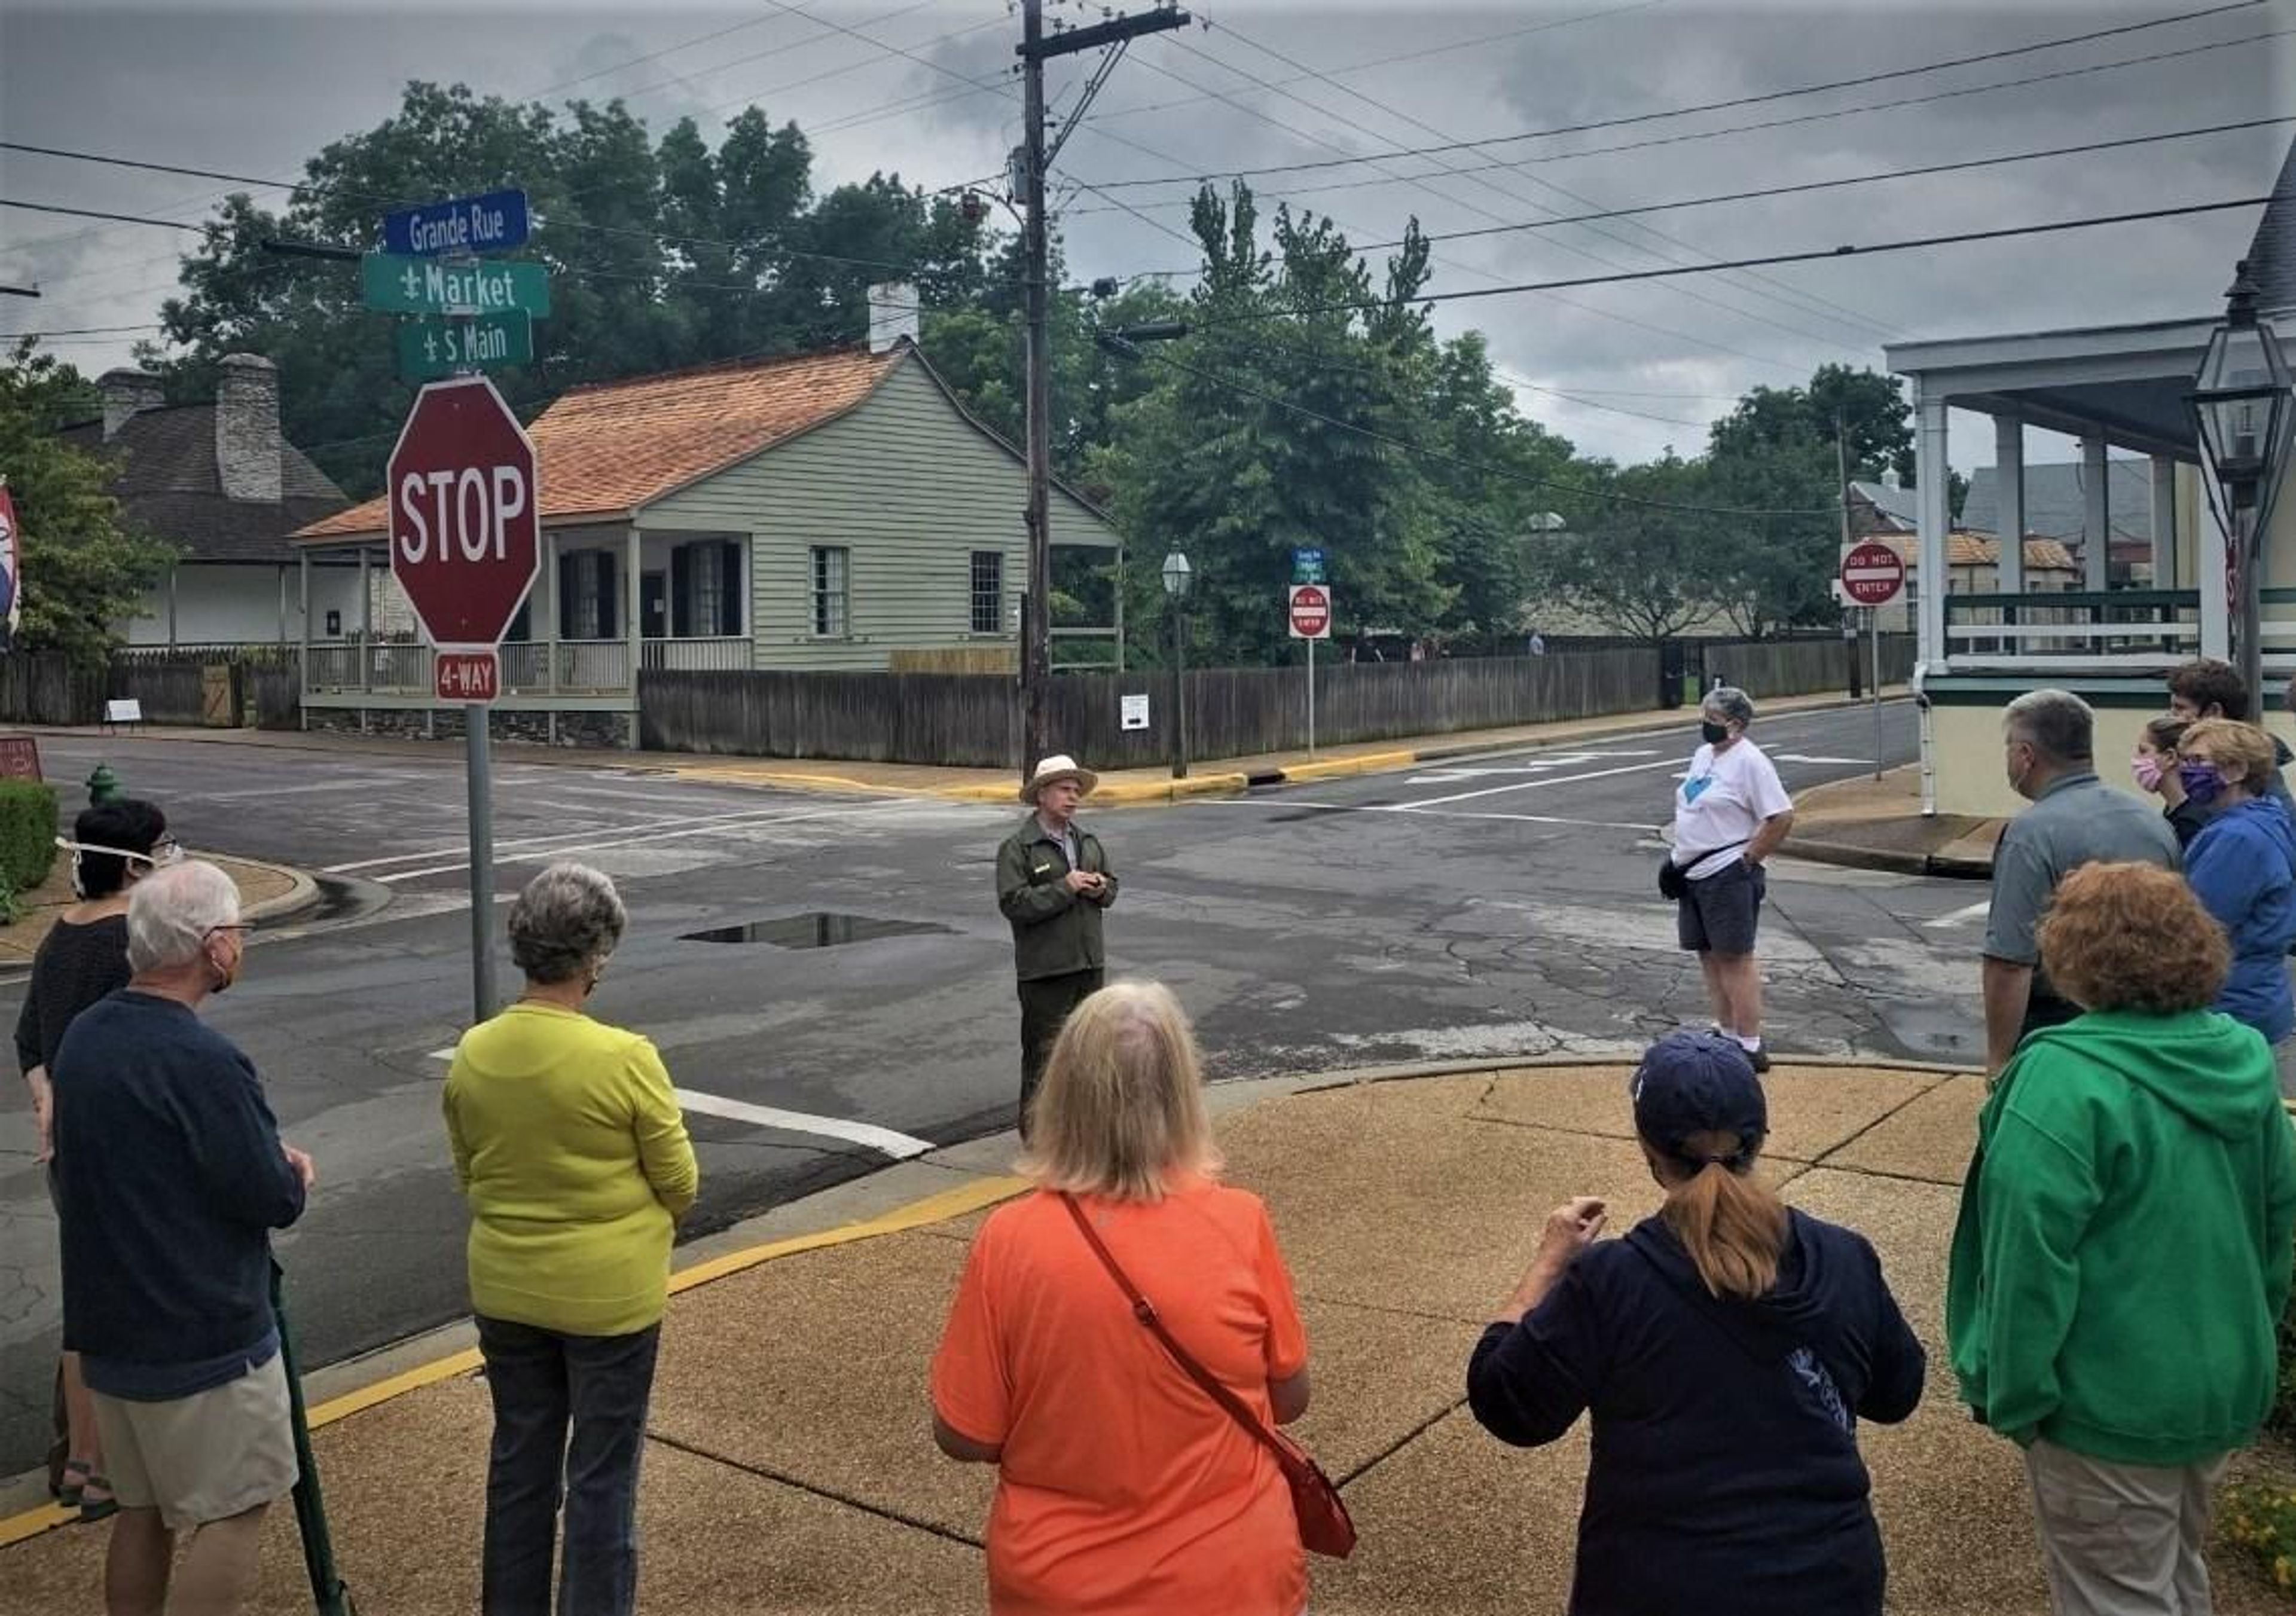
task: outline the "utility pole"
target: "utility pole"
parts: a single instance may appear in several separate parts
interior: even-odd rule
[[[1052,58],[1112,45],[1118,53],[1135,37],[1185,26],[1192,19],[1170,6],[1046,37],[1042,0],[1022,0],[1023,38],[1018,49],[1024,77],[1024,135],[1019,153],[1023,208],[1024,306],[1026,326],[1026,451],[1028,488],[1025,518],[1029,552],[1022,628],[1021,682],[1024,705],[1023,780],[1052,749],[1049,729],[1051,549],[1049,514],[1051,476],[1049,307],[1049,226],[1046,199],[1048,149],[1043,64]],[[1055,154],[1114,64],[1112,56],[1094,77],[1049,152]]]

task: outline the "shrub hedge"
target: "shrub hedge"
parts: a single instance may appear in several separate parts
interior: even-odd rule
[[[39,885],[47,877],[55,858],[59,818],[58,802],[53,787],[39,781],[0,780],[0,878],[10,894],[23,892]]]

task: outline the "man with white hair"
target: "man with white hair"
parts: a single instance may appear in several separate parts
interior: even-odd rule
[[[314,1177],[310,1157],[282,1142],[252,1062],[195,1014],[201,1002],[238,978],[245,935],[234,882],[213,865],[194,861],[160,869],[135,886],[127,910],[129,985],[83,1012],[67,1032],[53,1067],[66,1348],[80,1352],[119,1505],[106,1565],[106,1606],[117,1616],[168,1609],[176,1532],[193,1534],[175,1581],[175,1608],[235,1612],[254,1584],[263,1513],[298,1481],[287,1386],[271,1304],[269,1231],[295,1222]]]

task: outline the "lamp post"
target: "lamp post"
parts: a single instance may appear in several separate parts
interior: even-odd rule
[[[1185,600],[1193,578],[1190,562],[1185,554],[1177,550],[1167,554],[1160,567],[1161,580],[1171,608],[1173,624],[1174,661],[1172,693],[1175,751],[1171,773],[1174,779],[1185,778],[1188,770],[1187,721],[1185,693]]]
[[[2257,288],[2243,260],[2227,295],[2226,315],[2212,334],[2187,398],[2207,466],[2210,501],[2230,540],[2237,624],[2235,652],[2240,675],[2258,711],[2262,708],[2261,590],[2264,551],[2292,431],[2291,373],[2272,325],[2257,314]]]

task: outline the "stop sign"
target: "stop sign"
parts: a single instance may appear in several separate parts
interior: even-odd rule
[[[1854,604],[1876,608],[1893,601],[1903,587],[1905,572],[1903,561],[1890,546],[1868,540],[1853,546],[1842,560],[1840,575],[1844,592]]]
[[[435,381],[421,390],[389,461],[387,491],[391,570],[429,638],[441,648],[493,648],[510,627],[537,578],[540,563],[537,458],[533,444],[488,378],[473,375]]]
[[[1329,637],[1332,618],[1332,603],[1328,587],[1316,584],[1296,584],[1290,587],[1288,600],[1289,628],[1292,638],[1322,639]]]

